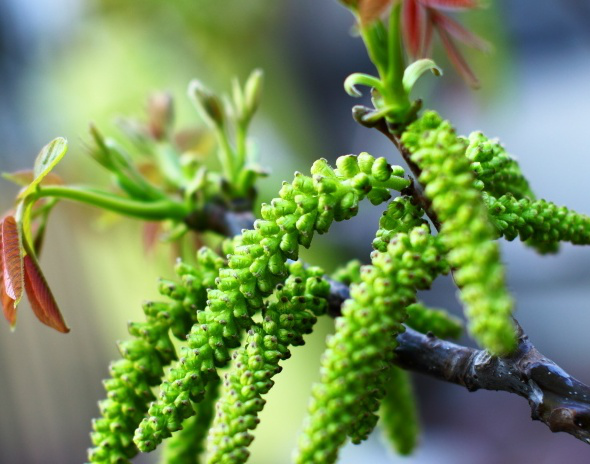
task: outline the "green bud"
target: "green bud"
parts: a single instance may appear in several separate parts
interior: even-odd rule
[[[357,157],[353,155],[340,156],[336,161],[336,165],[340,174],[346,178],[351,178],[360,172],[358,164]]]
[[[223,127],[225,122],[225,114],[221,100],[209,90],[198,80],[193,80],[189,85],[188,94],[203,119],[211,127]]]
[[[247,79],[244,90],[244,108],[249,116],[250,119],[259,107],[261,97],[264,79],[264,72],[260,69],[255,69]]]
[[[367,174],[371,174],[372,167],[374,162],[375,162],[375,158],[369,154],[365,152],[364,152],[360,154],[359,154],[357,159],[359,168],[363,173]]]

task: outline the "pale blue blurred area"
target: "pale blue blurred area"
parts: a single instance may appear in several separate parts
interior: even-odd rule
[[[95,175],[80,146],[90,119],[105,125],[118,113],[140,114],[149,89],[168,88],[179,98],[179,117],[186,125],[194,116],[183,97],[189,78],[200,77],[218,89],[226,89],[230,75],[263,65],[267,72],[268,92],[254,129],[263,163],[272,167],[275,174],[264,181],[260,199],[268,199],[295,169],[305,171],[314,158],[367,151],[399,163],[399,157],[382,135],[358,126],[350,116],[351,105],[359,103],[342,92],[342,80],[353,71],[373,72],[360,41],[348,35],[352,18],[333,0],[252,1],[258,13],[244,16],[244,27],[234,32],[241,42],[230,44],[190,29],[190,17],[179,18],[172,1],[161,11],[152,2],[112,4],[78,0],[0,0],[0,171],[29,167],[38,149],[56,135],[66,135],[73,145],[61,172],[79,181]],[[155,277],[171,270],[165,260],[146,260],[138,243],[134,247],[128,236],[138,233],[138,225],[123,223],[106,230],[95,227],[96,217],[88,208],[63,204],[52,219],[42,264],[73,330],[66,338],[39,325],[23,303],[16,332],[12,335],[5,323],[0,329],[0,463],[83,463],[91,418],[97,414],[96,401],[105,395],[99,381],[107,375],[108,361],[117,357],[114,341],[126,337],[125,320],[141,318],[140,301],[155,297]],[[453,121],[461,134],[477,129],[500,139],[517,158],[539,196],[590,214],[589,194],[590,3],[584,0],[506,0],[497,2],[504,23],[495,32],[510,46],[489,57],[503,56],[494,73],[482,73],[483,92],[472,93],[445,67],[446,75],[439,83],[425,82],[415,94]],[[564,434],[552,434],[544,425],[531,421],[525,400],[504,393],[468,391],[420,376],[416,382],[424,428],[420,449],[413,457],[400,459],[388,453],[377,433],[365,444],[345,448],[340,463],[486,464],[588,462],[590,448]],[[583,381],[590,382],[588,327],[590,323],[590,249],[565,245],[558,256],[540,257],[517,242],[503,244],[503,255],[518,309],[517,317],[530,337],[542,351]],[[286,463],[305,412],[311,382],[317,375],[324,334],[331,326],[327,320],[305,348],[297,348],[270,395],[254,445],[252,463]],[[355,257],[367,261],[380,210],[366,206],[355,220],[338,225],[305,256],[332,269],[341,259]],[[451,282],[441,279],[424,300],[460,313]],[[149,10],[165,12],[174,26],[155,31],[141,29],[138,18],[149,17]],[[0,210],[10,207],[16,190],[2,180]],[[194,0],[212,9],[215,2]],[[150,455],[136,462],[152,462]]]

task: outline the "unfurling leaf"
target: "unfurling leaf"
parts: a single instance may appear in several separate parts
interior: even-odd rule
[[[359,0],[359,12],[360,20],[362,24],[368,24],[377,19],[382,15],[385,11],[395,0]]]
[[[33,173],[34,177],[33,181],[19,194],[19,198],[25,198],[33,192],[42,181],[59,162],[66,153],[68,146],[66,139],[58,137],[42,148],[35,161]]]
[[[402,6],[402,19],[404,39],[407,51],[412,58],[416,58],[420,55],[422,48],[423,31],[425,27],[425,14],[423,8],[418,4],[418,0],[406,0]]]
[[[28,253],[24,258],[25,280],[25,288],[32,310],[40,321],[60,332],[66,333],[70,330],[67,326],[59,309],[52,293],[36,260],[32,254]]]
[[[22,297],[24,282],[23,259],[23,249],[17,223],[13,216],[6,216],[2,222],[0,232],[0,239],[2,243],[2,253],[1,257],[2,261],[3,283],[6,294],[13,300],[15,305],[19,303]]]
[[[416,82],[421,76],[421,75],[430,70],[436,76],[442,75],[442,71],[436,64],[433,60],[427,59],[421,59],[416,61],[406,68],[403,77],[402,82],[404,90],[409,94]]]

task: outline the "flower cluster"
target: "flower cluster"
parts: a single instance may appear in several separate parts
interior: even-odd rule
[[[465,141],[457,137],[451,125],[433,112],[426,112],[422,117],[408,127],[402,136],[402,143],[411,151],[411,158],[421,169],[420,181],[425,187],[425,192],[432,203],[432,207],[442,224],[440,235],[442,241],[448,249],[447,259],[454,269],[454,279],[462,291],[460,295],[466,306],[466,312],[469,322],[469,330],[481,344],[495,354],[509,353],[516,345],[516,332],[511,318],[513,302],[505,286],[504,271],[500,261],[498,244],[494,240],[496,233],[488,218],[488,214],[480,191],[475,188],[470,160],[465,155],[467,145]]]
[[[235,240],[233,251],[228,257],[228,267],[220,270],[214,286],[208,290],[207,308],[198,314],[198,323],[192,327],[179,362],[172,367],[161,387],[159,399],[149,408],[149,416],[142,421],[133,439],[142,451],[152,450],[174,431],[180,429],[183,420],[194,414],[190,401],[199,401],[209,380],[217,377],[216,369],[227,365],[230,360],[229,349],[238,347],[241,333],[250,329],[253,324],[252,316],[265,306],[264,299],[272,293],[278,284],[283,284],[288,276],[287,259],[297,259],[300,245],[310,246],[314,233],[326,233],[333,221],[347,220],[357,214],[359,202],[366,196],[375,205],[390,199],[390,190],[401,190],[409,185],[409,181],[403,178],[404,170],[400,167],[392,167],[382,158],[377,159],[364,152],[357,157],[350,155],[338,158],[335,170],[323,159],[316,161],[311,168],[312,178],[297,172],[292,183],[284,182],[278,197],[261,207],[262,220],[256,220],[254,230],[245,231]]]
[[[395,389],[395,384],[387,385],[388,374],[396,344],[396,335],[404,331],[402,323],[407,317],[404,307],[414,302],[417,289],[424,289],[429,287],[434,277],[449,270],[441,254],[442,247],[434,242],[438,240],[430,234],[427,225],[414,225],[412,219],[399,221],[381,221],[393,223],[398,232],[390,241],[385,252],[376,250],[372,255],[372,265],[362,268],[360,283],[351,285],[351,298],[344,303],[341,317],[336,320],[336,332],[327,342],[328,347],[322,361],[321,380],[313,387],[310,412],[300,440],[295,459],[296,463],[331,463],[335,461],[338,451],[348,435],[356,442],[365,438],[377,422],[376,411],[387,387]],[[391,208],[392,213],[398,208]],[[414,219],[421,219],[419,214]]]
[[[249,431],[255,428],[259,422],[258,413],[263,407],[265,402],[262,398],[274,384],[272,377],[280,371],[279,361],[290,358],[290,347],[304,344],[303,335],[310,333],[317,316],[325,314],[330,285],[323,277],[323,271],[319,268],[305,268],[298,262],[288,266],[290,275],[284,285],[280,284],[275,289],[273,302],[265,309],[262,323],[254,325],[249,332],[243,347],[233,354],[234,368],[225,378],[224,393],[217,405],[217,414],[209,435],[209,463],[230,463],[237,464],[245,462],[249,455],[247,447],[254,438]]]
[[[119,343],[119,350],[124,358],[113,363],[110,367],[111,378],[104,382],[108,397],[99,403],[102,417],[94,421],[93,426],[92,440],[95,447],[89,451],[90,461],[98,463],[125,463],[138,452],[132,440],[134,431],[147,411],[149,402],[154,399],[151,388],[159,384],[165,368],[172,360],[176,359],[176,352],[170,337],[170,331],[178,340],[183,340],[196,318],[197,312],[202,310],[205,306],[207,288],[213,285],[219,269],[223,264],[223,260],[211,250],[204,248],[197,253],[197,265],[193,266],[179,262],[175,269],[181,280],[178,284],[171,281],[161,281],[159,287],[160,293],[170,299],[166,302],[146,302],[143,307],[146,318],[145,322],[129,324],[129,333],[137,338]]]

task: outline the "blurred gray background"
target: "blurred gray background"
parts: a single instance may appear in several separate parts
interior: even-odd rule
[[[57,135],[68,137],[71,149],[58,171],[70,182],[105,181],[81,149],[89,120],[114,133],[112,119],[119,114],[141,115],[146,97],[153,89],[169,89],[178,99],[178,120],[184,126],[197,120],[184,98],[187,81],[196,76],[218,90],[227,90],[230,75],[244,77],[251,68],[261,66],[266,70],[267,88],[261,114],[254,128],[264,164],[271,166],[274,174],[262,184],[260,200],[268,200],[295,169],[305,171],[318,156],[333,160],[341,154],[366,151],[399,164],[399,158],[383,136],[354,124],[349,111],[356,102],[342,91],[342,80],[353,71],[373,72],[360,41],[348,35],[353,19],[335,0],[227,0],[180,0],[176,2],[95,0],[0,0],[0,172],[30,167],[39,148]],[[141,318],[140,301],[156,296],[154,281],[158,275],[171,276],[170,260],[144,257],[137,223],[100,221],[93,210],[63,203],[52,217],[42,264],[73,332],[66,336],[52,332],[35,320],[25,302],[21,305],[15,334],[4,324],[0,329],[0,463],[84,463],[91,417],[95,417],[109,360],[118,357],[114,341],[126,337],[125,320]],[[467,89],[442,58],[437,57],[447,74],[439,83],[426,78],[415,93],[454,122],[461,134],[480,129],[491,137],[498,136],[517,158],[539,196],[589,214],[590,120],[590,3],[586,0],[506,0],[491,2],[493,7],[461,18],[496,46],[493,55],[467,54],[483,85],[478,93]],[[444,464],[543,463],[581,463],[590,461],[590,448],[567,435],[551,433],[543,424],[532,422],[525,400],[505,393],[473,392],[416,375],[423,427],[422,447],[410,458],[396,458],[384,446],[377,431],[366,444],[346,447],[339,462],[350,464],[399,462]],[[565,245],[559,255],[542,258],[517,242],[502,244],[511,288],[518,302],[517,318],[540,350],[582,381],[589,383],[590,249]],[[325,333],[332,329],[326,320],[305,348],[297,349],[271,392],[253,450],[252,463],[287,463],[304,413],[311,383],[316,377]],[[338,226],[306,254],[306,259],[332,269],[344,258],[356,257],[367,262],[380,211],[366,207],[356,220]],[[461,314],[451,283],[443,278],[423,299]],[[0,210],[10,208],[17,189],[0,179]],[[139,458],[136,462],[153,462],[157,454]]]

